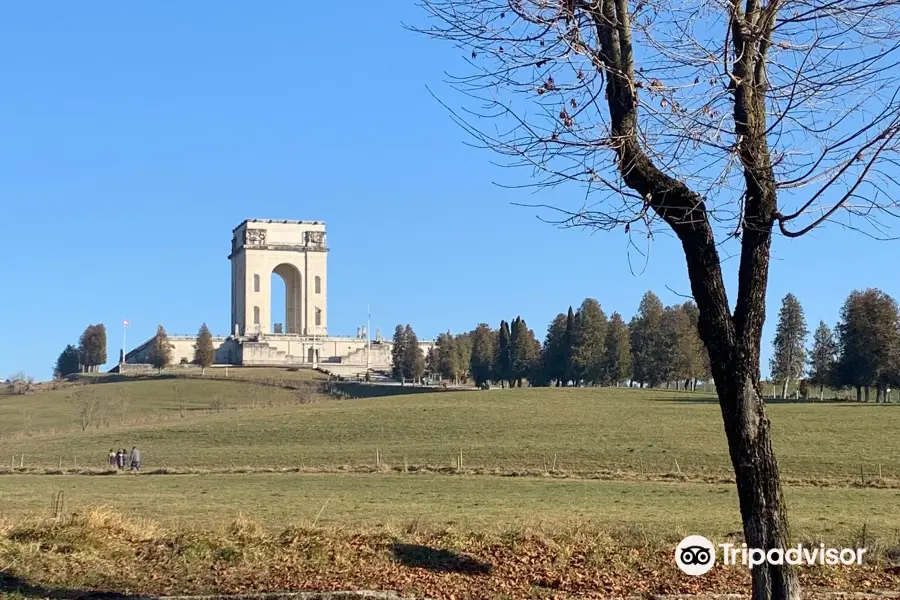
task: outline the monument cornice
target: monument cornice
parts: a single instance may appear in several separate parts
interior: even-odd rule
[[[304,253],[305,252],[322,252],[326,253],[330,251],[330,248],[319,247],[299,245],[254,245],[250,246],[241,246],[228,255],[229,260],[233,257],[239,255],[242,251],[249,250],[274,251],[280,251]]]

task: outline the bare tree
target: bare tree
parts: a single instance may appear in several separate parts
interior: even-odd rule
[[[70,395],[70,398],[75,404],[79,412],[79,421],[82,431],[86,431],[91,426],[99,427],[105,416],[105,402],[97,395],[96,391],[83,388]]]
[[[19,371],[10,375],[8,379],[8,386],[12,393],[16,395],[23,395],[31,391],[36,379],[23,371]]]
[[[558,226],[645,233],[646,241],[662,231],[674,234],[682,245],[693,295],[699,310],[698,329],[709,354],[736,480],[746,542],[752,547],[768,549],[788,546],[788,522],[760,386],[759,355],[773,232],[795,238],[827,222],[886,239],[884,216],[897,216],[895,169],[900,125],[896,60],[900,46],[900,0],[698,0],[629,2],[625,0],[420,0],[430,24],[413,29],[463,48],[464,74],[450,80],[461,96],[461,109],[449,109],[453,117],[481,145],[507,157],[506,166],[526,166],[534,177],[528,188],[570,184],[584,200],[579,207],[545,206]],[[754,599],[796,599],[801,595],[796,575],[789,566],[760,566],[752,571]],[[722,269],[722,253],[738,256],[736,303],[729,304]]]

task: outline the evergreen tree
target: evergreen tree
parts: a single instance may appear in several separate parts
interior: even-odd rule
[[[533,330],[529,329],[528,334],[529,349],[528,350],[528,362],[530,366],[530,370],[527,376],[529,384],[533,387],[549,385],[549,379],[547,379],[542,365],[541,358],[542,347]]]
[[[687,375],[691,380],[691,389],[695,391],[697,380],[709,380],[711,376],[709,356],[705,346],[699,336],[699,310],[695,303],[690,301],[682,304],[682,310],[686,314],[689,327],[684,333],[685,338],[683,342],[685,349],[689,354],[688,364],[689,368]]]
[[[813,347],[809,356],[809,383],[819,387],[819,401],[823,400],[824,387],[832,385],[834,378],[834,372],[837,352],[837,348],[831,331],[824,321],[820,322],[814,334]]]
[[[201,367],[201,373],[205,376],[205,370],[213,364],[215,356],[215,349],[213,345],[212,336],[207,326],[204,322],[199,329],[194,348],[194,362]]]
[[[605,383],[618,386],[623,382],[631,378],[631,349],[628,329],[619,312],[614,312],[611,317],[607,326],[606,343],[606,349],[604,357],[604,365],[603,369]]]
[[[401,384],[405,384],[404,369],[404,359],[407,353],[406,346],[406,341],[405,330],[403,325],[398,324],[395,328],[395,332],[393,337],[391,353],[392,361],[392,378],[397,381],[401,381]]]
[[[167,333],[161,324],[157,327],[157,332],[152,341],[149,354],[149,361],[151,365],[157,368],[159,372],[171,362],[172,358],[172,346],[168,339]]]
[[[565,355],[563,377],[564,385],[568,385],[569,382],[575,382],[577,385],[578,377],[577,369],[574,360],[574,346],[577,334],[577,325],[575,313],[570,305],[566,318],[565,339],[564,343]]]
[[[99,366],[105,364],[107,360],[107,342],[105,326],[101,323],[96,325],[89,325],[82,334],[79,340],[79,351],[81,358],[81,363],[90,372],[95,372],[99,370]]]
[[[501,320],[498,338],[497,351],[494,363],[493,372],[493,379],[500,382],[501,386],[505,386],[508,382],[511,387],[512,383],[511,346],[511,333],[508,325],[505,320]]]
[[[425,366],[424,354],[419,343],[415,333],[408,323],[403,331],[404,341],[404,353],[402,362],[403,372],[403,376],[416,382],[420,380],[424,372]]]
[[[458,384],[467,382],[470,375],[469,369],[472,357],[472,339],[470,333],[460,333],[454,339],[452,367],[454,380]]]
[[[453,337],[451,333],[447,332],[439,335],[434,346],[435,362],[437,373],[442,379],[454,380],[454,367],[453,363],[455,350]]]
[[[425,354],[425,371],[426,375],[432,378],[437,378],[439,375],[439,371],[437,367],[435,348],[433,345]]]
[[[572,351],[572,360],[577,379],[583,380],[588,384],[597,384],[602,382],[604,378],[604,362],[607,319],[598,302],[592,298],[586,298],[578,309],[575,317],[576,327]]]
[[[536,343],[533,331],[527,328],[525,321],[518,317],[513,321],[510,346],[511,378],[518,387],[522,387],[522,382],[533,377],[537,367],[536,361],[539,360],[539,349],[536,354],[535,349],[540,347]]]
[[[672,380],[678,381],[681,377],[681,373],[684,368],[683,362],[679,353],[679,332],[684,326],[683,319],[684,315],[680,312],[678,306],[664,307],[660,323],[660,343],[654,345],[653,362],[660,369],[661,381],[666,382],[667,389]]]
[[[806,363],[806,356],[805,343],[808,332],[802,308],[796,297],[789,293],[783,299],[773,345],[773,355],[770,361],[771,376],[773,380],[782,384],[782,398],[787,398],[789,382],[793,380],[799,381],[803,374]]]
[[[882,397],[887,387],[898,384],[897,380],[900,375],[900,322],[896,300],[880,290],[868,289],[864,291],[853,291],[845,302],[837,328],[839,355],[836,371],[839,384],[856,387],[858,400],[862,399],[861,393],[865,388],[865,400],[869,401],[869,387],[875,385],[877,390],[876,402]]]
[[[543,376],[548,382],[555,381],[556,386],[562,386],[566,369],[566,332],[567,316],[563,313],[559,313],[549,326],[541,352],[541,360],[543,372]]]
[[[658,354],[657,362],[663,364],[666,381],[675,381],[678,389],[683,382],[683,389],[694,389],[696,380],[706,378],[708,359],[705,348],[699,337],[698,323],[699,313],[693,301],[665,308],[661,324],[663,343],[657,350]]]
[[[666,363],[659,360],[664,357],[664,353],[660,348],[665,342],[662,330],[662,318],[664,311],[661,301],[652,291],[647,291],[640,302],[637,315],[633,318],[629,327],[632,352],[632,361],[633,379],[639,383],[642,387],[646,384],[656,386],[666,378]]]
[[[78,372],[80,368],[80,354],[77,348],[69,343],[58,357],[54,369],[54,377],[61,378]]]
[[[470,336],[472,349],[470,364],[470,371],[476,386],[480,387],[494,379],[493,368],[496,354],[497,336],[486,323],[480,323]]]

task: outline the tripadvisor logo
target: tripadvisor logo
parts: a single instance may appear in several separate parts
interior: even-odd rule
[[[675,561],[680,570],[689,575],[696,576],[705,574],[715,565],[716,559],[715,548],[710,540],[702,536],[692,535],[683,539],[675,549]]]
[[[730,543],[718,544],[721,551],[721,562],[727,566],[741,565],[751,569],[764,564],[777,565],[812,565],[816,564],[834,566],[839,565],[861,565],[866,549],[841,548],[826,548],[824,544],[812,548],[799,545],[786,549],[774,548],[767,551],[755,548],[748,548],[746,544],[739,546]],[[717,558],[716,546],[704,536],[692,535],[683,539],[675,548],[675,561],[680,570],[688,575],[697,576],[705,574],[715,566]]]

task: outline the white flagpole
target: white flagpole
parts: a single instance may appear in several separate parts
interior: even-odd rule
[[[371,334],[370,330],[371,324],[371,316],[370,305],[367,305],[367,311],[368,315],[367,318],[366,337],[367,341],[366,348],[366,371],[368,375],[370,367],[370,342]]]

